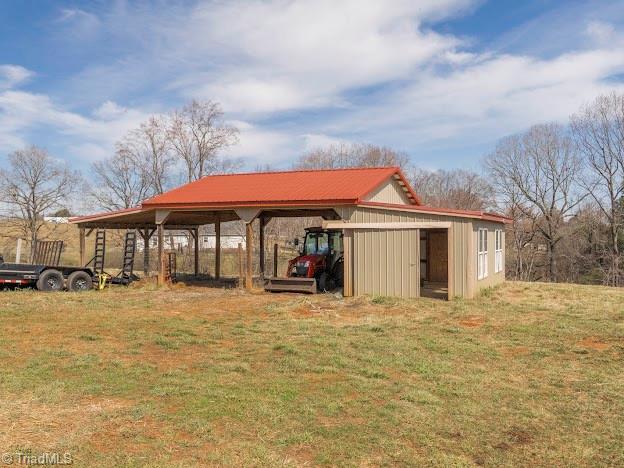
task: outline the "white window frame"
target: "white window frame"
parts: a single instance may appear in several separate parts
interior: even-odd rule
[[[485,279],[488,275],[488,230],[485,228],[479,228],[478,231],[477,248],[478,246],[477,271],[478,280]]]
[[[498,229],[500,230],[495,230],[495,273],[499,273],[503,271],[503,252],[502,241],[503,239],[502,234],[502,230]]]

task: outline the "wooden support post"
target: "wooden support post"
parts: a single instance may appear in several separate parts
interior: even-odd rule
[[[246,223],[246,261],[245,284],[245,288],[249,290],[253,289],[253,255],[253,221]]]
[[[150,229],[146,228],[143,230],[138,230],[143,240],[144,245],[143,254],[143,269],[144,277],[147,277],[149,273],[150,251],[150,241],[152,233],[148,230]]]
[[[157,227],[158,253],[158,268],[157,285],[163,285],[165,281],[164,280],[165,265],[164,264],[165,260],[164,255],[164,228],[163,224],[158,224]]]
[[[260,276],[263,280],[265,276],[265,232],[266,220],[262,215],[259,219],[259,248]]]
[[[79,248],[80,266],[84,266],[86,262],[85,257],[85,246],[86,242],[85,229],[84,227],[80,227],[79,230]]]
[[[200,246],[199,239],[199,229],[195,227],[194,232],[194,273],[195,277],[198,277],[199,273],[199,244]]]
[[[244,271],[243,264],[243,260],[242,243],[238,243],[238,249],[239,269],[239,287],[243,287],[243,280],[244,276],[243,269]]]
[[[276,243],[274,244],[273,255],[274,260],[273,265],[273,277],[277,277],[278,275],[278,255],[279,251],[278,244]]]
[[[221,223],[218,219],[215,223],[215,279],[219,280],[221,272]]]

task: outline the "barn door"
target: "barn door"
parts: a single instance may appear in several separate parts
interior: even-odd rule
[[[420,297],[420,268],[419,235],[418,229],[359,229],[353,231],[353,291],[355,295],[365,294],[413,298]]]

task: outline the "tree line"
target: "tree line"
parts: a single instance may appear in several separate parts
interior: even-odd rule
[[[502,212],[515,221],[507,230],[507,276],[513,279],[599,283],[620,286],[624,280],[622,254],[624,247],[624,95],[611,93],[581,107],[565,125],[552,123],[538,124],[521,133],[502,138],[491,152],[483,158],[481,171],[458,169],[429,171],[413,166],[407,154],[387,147],[360,143],[340,143],[306,152],[295,160],[292,168],[305,169],[387,166],[401,166],[425,205],[458,209]],[[206,175],[235,172],[242,167],[242,160],[224,157],[222,150],[238,142],[238,130],[225,122],[223,112],[217,102],[195,100],[165,115],[153,116],[119,140],[111,157],[93,164],[90,184],[86,183],[78,173],[40,148],[32,146],[9,154],[8,166],[0,171],[0,201],[5,209],[5,219],[17,219],[27,239],[36,240],[45,215],[55,209],[70,207],[78,195],[88,193],[91,204],[105,210],[128,208],[183,182],[191,182]],[[275,223],[274,230],[290,232],[299,228],[286,220]],[[256,170],[271,170],[269,165]]]

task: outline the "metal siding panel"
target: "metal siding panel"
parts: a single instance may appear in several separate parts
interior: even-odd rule
[[[354,232],[354,264],[354,294],[356,294],[356,283],[360,294],[367,293],[366,288],[370,287],[380,294],[413,296],[415,291],[419,291],[419,276],[413,277],[420,272],[407,271],[404,260],[418,252],[414,249],[419,247],[417,237],[414,245],[407,245],[404,238],[398,231],[368,231],[364,237],[359,230]],[[441,215],[403,212],[369,208],[356,208],[350,215],[351,222],[387,222],[420,221],[425,222],[450,221],[453,234],[451,239],[453,252],[453,295],[458,296],[471,297],[481,284],[476,285],[476,237],[475,232],[477,224],[487,224],[493,231],[494,227],[503,228],[499,223],[487,222]],[[370,257],[378,265],[373,281],[374,287],[366,282],[371,275],[359,267]],[[491,263],[489,279],[496,283],[504,279],[504,274],[500,274],[493,278],[493,263]],[[494,262],[494,237],[488,240],[492,247],[487,259]],[[409,278],[403,278],[401,272],[409,273]],[[405,233],[416,231],[406,229]],[[366,245],[366,238],[370,243]]]
[[[368,196],[366,198],[367,201],[396,204],[411,204],[411,203],[407,195],[396,180],[390,179]]]

